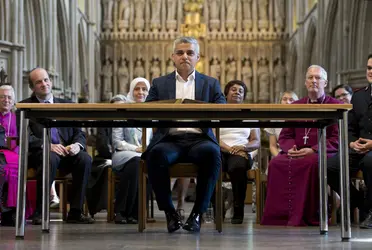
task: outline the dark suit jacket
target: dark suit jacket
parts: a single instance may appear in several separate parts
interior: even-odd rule
[[[369,84],[368,86],[355,92],[352,97],[351,104],[353,105],[353,109],[349,111],[348,116],[349,143],[354,141],[361,137],[363,138],[372,139],[372,104],[371,91],[371,87]]]
[[[86,138],[84,134],[80,128],[68,128],[57,128],[60,136],[61,144],[65,146],[75,143],[80,143],[86,149]],[[40,150],[42,148],[43,140],[42,141],[43,135],[43,126],[31,120],[29,122],[29,152]],[[39,103],[38,99],[34,96],[26,99],[20,102],[22,103]],[[71,103],[70,101],[54,97],[54,103]],[[19,119],[17,119],[17,123],[19,124]],[[17,124],[18,129],[20,126]]]
[[[195,100],[201,101],[209,103],[226,103],[226,100],[223,94],[222,94],[219,81],[216,79],[199,73],[195,70]],[[154,79],[147,98],[146,102],[174,99],[176,98],[176,84],[175,71],[173,73]],[[155,145],[161,141],[169,132],[169,128],[163,128],[157,130],[152,139],[147,149],[151,149]],[[218,144],[213,132],[210,128],[202,129],[202,130],[212,141]]]

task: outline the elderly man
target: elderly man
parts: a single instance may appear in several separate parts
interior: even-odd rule
[[[313,128],[284,128],[279,137],[279,144],[282,151],[278,156],[271,160],[268,173],[268,190],[262,224],[269,225],[283,225],[288,226],[315,225],[319,223],[318,208],[319,208],[318,187],[318,142],[317,129]],[[313,65],[307,69],[305,84],[308,93],[306,97],[292,103],[293,104],[331,104],[342,103],[337,100],[326,95],[324,90],[327,85],[327,73],[321,66]],[[338,129],[337,124],[327,127],[326,136],[326,148],[328,156],[336,153],[338,149]]]
[[[367,194],[364,199],[364,192],[358,192],[354,186],[350,184],[351,211],[358,206],[361,215],[360,218],[362,221],[359,228],[372,229],[372,144],[372,100],[371,95],[372,73],[372,53],[368,57],[366,72],[366,76],[368,83],[366,87],[361,89],[353,94],[351,101],[353,108],[349,113],[349,123],[348,127],[349,131],[349,145],[350,149],[349,154],[349,169],[351,177],[356,174],[359,170],[363,170],[363,176],[367,189]],[[338,191],[340,187],[339,182],[339,158],[336,156],[328,160],[328,183],[334,190]]]
[[[155,192],[159,209],[165,211],[167,223],[168,232],[173,232],[177,230],[182,226],[182,222],[173,205],[169,181],[169,167],[178,162],[190,162],[199,166],[199,170],[197,179],[196,196],[195,204],[189,217],[183,227],[186,231],[196,232],[200,231],[201,214],[206,211],[211,198],[221,164],[220,147],[211,129],[209,128],[163,128],[157,130],[153,137],[147,150],[141,157],[147,161],[149,179]],[[154,79],[146,101],[154,101],[172,99],[190,99],[212,103],[226,103],[225,99],[221,91],[218,80],[199,73],[195,70],[195,66],[199,59],[199,44],[194,38],[188,37],[182,37],[174,40],[172,59],[176,68],[176,71],[168,75]]]
[[[85,136],[79,128],[51,128],[51,141],[50,164],[51,168],[50,175],[51,184],[55,177],[57,168],[64,173],[72,173],[72,196],[70,200],[70,210],[67,219],[67,223],[74,223],[89,224],[94,222],[93,219],[82,214],[82,207],[85,196],[86,187],[91,168],[91,158],[85,150],[86,140]],[[43,151],[42,147],[43,143],[43,127],[35,122],[30,121],[29,128],[30,133],[29,138],[29,166],[37,169],[37,199],[36,210],[33,217],[32,224],[38,225],[41,224],[42,198],[42,167]],[[31,97],[20,102],[25,103],[67,103],[70,101],[54,97],[52,93],[52,83],[46,70],[42,68],[35,68],[29,74],[29,86],[33,93]]]

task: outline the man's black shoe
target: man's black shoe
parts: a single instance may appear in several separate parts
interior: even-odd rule
[[[182,227],[182,223],[181,219],[176,211],[175,210],[173,211],[165,212],[167,223],[167,228],[169,233],[173,233],[174,232]]]
[[[201,218],[202,218],[201,214],[193,212],[192,212],[186,222],[183,227],[183,229],[188,231],[191,232],[200,232],[201,224]]]
[[[73,214],[69,213],[67,219],[66,218],[66,223],[79,224],[93,224],[95,220],[92,218],[83,214]]]

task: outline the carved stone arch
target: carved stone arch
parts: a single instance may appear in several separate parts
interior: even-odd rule
[[[87,78],[88,80],[87,71],[88,73],[87,64],[88,60],[89,60],[87,56],[86,40],[84,31],[84,27],[82,23],[80,22],[78,26],[78,39],[79,63],[79,67],[81,87],[81,91],[82,95],[86,91],[84,88]]]
[[[331,0],[329,1],[327,10],[326,15],[324,34],[324,47],[322,48],[317,48],[323,50],[323,56],[324,60],[320,60],[324,62],[324,66],[328,69],[330,65],[331,51],[332,41],[338,38],[334,36],[334,32],[333,32],[336,28],[336,19],[338,4],[338,0]]]
[[[289,54],[288,52],[289,58],[286,59],[288,60],[287,69],[288,75],[286,85],[286,90],[295,90],[296,88],[296,81],[297,63],[298,60],[297,59],[298,52],[297,51],[297,43],[296,39],[293,39],[290,45],[289,50]]]
[[[69,24],[66,7],[64,1],[57,1],[57,8],[58,16],[57,14],[58,36],[58,47],[60,50],[60,54],[57,59],[58,60],[57,64],[60,65],[61,71],[58,71],[62,73],[63,74],[59,76],[61,81],[64,81],[65,86],[68,86],[65,84],[67,84],[69,77],[70,68],[69,67],[70,57],[71,59],[70,52],[70,43],[69,36],[70,32],[69,28]]]
[[[312,17],[310,21],[307,29],[307,33],[305,39],[305,45],[304,62],[305,68],[306,68],[311,65],[313,59],[315,59],[311,56],[314,54],[313,48],[314,49],[315,42],[316,38],[316,18]]]

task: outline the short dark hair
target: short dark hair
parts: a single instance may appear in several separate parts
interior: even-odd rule
[[[372,57],[372,53],[368,55],[368,59],[367,60],[371,59]]]
[[[224,92],[225,97],[226,97],[231,87],[235,85],[239,85],[243,87],[244,91],[244,99],[245,99],[247,92],[247,87],[243,81],[237,80],[231,80],[233,81],[228,82],[225,87]]]
[[[339,84],[341,85],[338,85],[335,87],[334,88],[332,91],[332,96],[335,97],[335,92],[339,89],[344,88],[351,96],[353,93],[353,92],[352,88],[348,85],[344,84]]]

